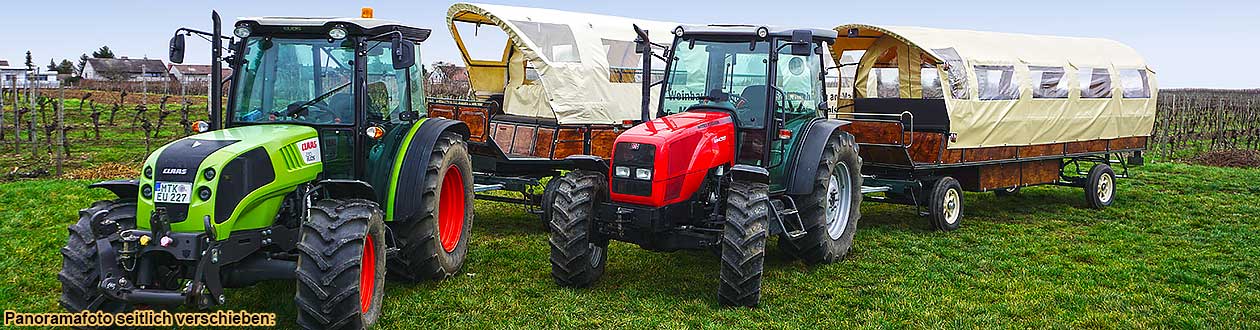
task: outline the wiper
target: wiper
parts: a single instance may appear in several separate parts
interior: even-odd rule
[[[351,84],[351,82],[347,82],[343,84],[302,104],[295,107],[290,107],[285,115],[291,116],[295,114],[299,111],[317,103],[334,94],[343,89]]]

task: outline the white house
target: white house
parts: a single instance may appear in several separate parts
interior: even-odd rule
[[[167,81],[169,77],[168,69],[163,61],[154,59],[129,59],[125,57],[119,59],[89,58],[83,70],[82,78],[86,80],[135,81]]]
[[[14,86],[25,87],[32,84],[36,87],[45,88],[51,88],[59,86],[61,82],[58,76],[57,72],[40,72],[37,70],[28,70],[26,67],[18,65],[11,65],[9,61],[0,58],[0,85],[6,88],[10,88]]]

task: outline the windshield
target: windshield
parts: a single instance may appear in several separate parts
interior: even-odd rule
[[[735,108],[739,126],[747,128],[763,128],[767,97],[767,66],[769,54],[769,43],[765,41],[710,41],[693,40],[679,40],[673,54],[673,61],[666,84],[662,111],[667,114],[679,113],[694,105],[713,102]]]
[[[351,124],[353,120],[353,101],[351,83],[353,79],[354,42],[347,40],[307,39],[290,39],[263,37],[253,37],[244,41],[243,63],[233,82],[240,84],[235,89],[235,103],[230,115],[236,122],[302,122],[316,124]]]

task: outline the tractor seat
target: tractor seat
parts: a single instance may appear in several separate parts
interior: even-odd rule
[[[740,94],[741,97],[746,103],[736,108],[738,118],[740,122],[738,126],[749,128],[760,128],[765,126],[764,119],[767,90],[767,85],[752,85],[743,89]]]

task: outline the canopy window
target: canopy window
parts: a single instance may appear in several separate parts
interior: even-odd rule
[[[1150,135],[1152,129],[1158,89],[1154,73],[1147,66],[1144,59],[1128,46],[1105,39],[1063,37],[910,27],[896,27],[849,24],[836,27],[839,37],[832,46],[832,58],[839,63],[855,63],[852,84],[845,84],[846,74],[841,69],[840,97],[841,111],[890,113],[911,112],[920,128],[929,127],[957,134],[957,141],[949,141],[949,149],[1058,143]],[[844,103],[844,96],[851,96],[852,100]]]

